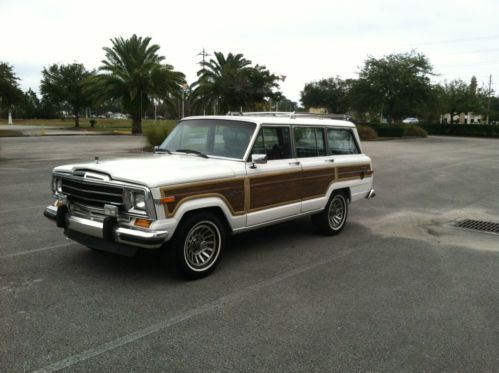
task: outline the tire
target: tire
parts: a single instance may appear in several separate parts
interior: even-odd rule
[[[342,191],[337,191],[332,194],[324,210],[321,212],[312,216],[312,222],[315,226],[320,234],[328,236],[339,234],[343,229],[347,219],[348,213],[348,200],[346,194]]]
[[[217,216],[208,212],[201,212],[186,217],[180,224],[172,239],[171,246],[175,266],[181,276],[188,279],[196,279],[204,277],[210,274],[218,264],[225,245],[225,227]]]

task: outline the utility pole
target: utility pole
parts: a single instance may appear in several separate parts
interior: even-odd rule
[[[210,55],[210,54],[205,51],[204,46],[203,49],[200,53],[197,54],[198,56],[202,56],[202,62],[200,62],[198,63],[202,65],[202,69],[204,70],[205,62],[205,58],[212,55]]]
[[[491,97],[491,92],[492,78],[492,74],[490,74],[489,79],[489,83],[488,98],[487,109],[486,124],[489,124],[490,105]]]

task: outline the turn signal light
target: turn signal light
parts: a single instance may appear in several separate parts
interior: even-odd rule
[[[138,219],[140,218],[136,219],[134,225],[137,226],[145,228],[149,228],[152,222],[152,221],[145,219]]]
[[[175,196],[166,196],[168,197],[161,198],[160,201],[162,204],[171,203],[175,202]]]

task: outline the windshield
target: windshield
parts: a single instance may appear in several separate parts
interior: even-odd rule
[[[180,122],[160,146],[160,150],[180,151],[189,150],[200,152],[207,155],[231,158],[242,159],[248,147],[251,138],[256,127],[255,123],[228,120],[206,119],[194,119]]]

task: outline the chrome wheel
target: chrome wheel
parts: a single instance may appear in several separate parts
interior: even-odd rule
[[[221,234],[219,229],[212,221],[201,221],[194,225],[187,234],[184,243],[184,256],[185,262],[190,269],[197,272],[205,271],[211,267],[215,263],[220,252],[221,242]]]
[[[329,205],[328,214],[328,219],[329,225],[331,229],[336,230],[340,229],[343,225],[345,221],[347,208],[346,201],[343,195],[338,194],[334,196]]]

